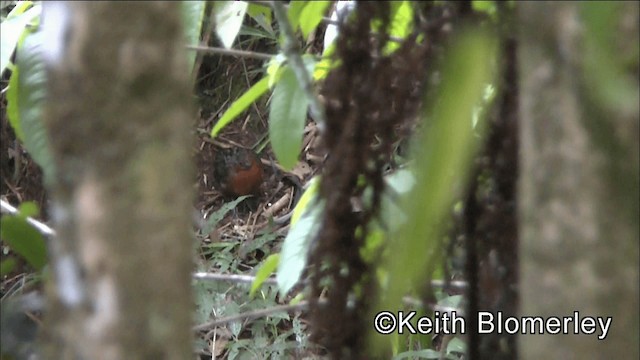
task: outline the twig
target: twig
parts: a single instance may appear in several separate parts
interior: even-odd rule
[[[255,280],[255,276],[251,275],[225,274],[206,272],[197,272],[192,274],[192,277],[197,280],[214,281],[221,281],[245,283],[250,283]],[[459,281],[459,280],[447,282],[443,280],[431,280],[431,287],[438,288],[457,289],[461,290],[466,288],[468,286],[466,281]],[[276,278],[270,277],[263,282],[266,284],[273,285],[277,284]]]
[[[268,316],[278,312],[288,312],[308,309],[309,304],[308,301],[302,301],[293,305],[289,304],[276,306],[270,308],[252,311],[225,317],[201,324],[193,327],[193,331],[201,331],[226,324],[231,322],[243,320],[251,320]]]
[[[295,74],[297,79],[309,102],[312,116],[321,131],[325,128],[326,118],[324,108],[320,102],[318,97],[315,92],[312,83],[301,56],[297,50],[297,44],[294,33],[288,20],[286,11],[283,4],[278,1],[272,1],[271,5],[284,39],[284,44],[282,50]]]
[[[309,301],[303,300],[296,304],[292,304],[280,305],[264,309],[246,312],[216,319],[193,327],[193,331],[201,331],[208,330],[212,328],[227,324],[231,322],[245,320],[251,320],[265,317],[278,312],[283,312],[304,311],[309,309]],[[428,307],[435,311],[450,313],[455,312],[463,317],[464,313],[463,309],[452,307],[442,306],[435,304],[427,304]],[[424,307],[424,303],[418,300],[407,297],[403,298],[403,302],[408,305],[419,306]],[[323,298],[318,300],[318,304],[321,306],[327,306],[327,300]],[[347,306],[352,308],[355,304],[351,301],[348,301]]]
[[[234,56],[239,57],[252,58],[264,60],[269,60],[276,55],[269,54],[250,51],[241,50],[233,49],[228,49],[217,47],[211,47],[196,45],[186,45],[187,49],[205,53],[209,53]]]
[[[30,217],[27,217],[26,220],[29,224],[36,228],[39,232],[47,237],[51,237],[55,236],[55,231],[47,225],[41,222]],[[14,207],[4,200],[0,200],[0,209],[2,213],[7,213],[13,215],[18,215],[19,211]]]
[[[249,275],[227,274],[212,273],[202,272],[193,273],[192,277],[197,280],[223,281],[245,283],[250,283],[255,280],[255,276]],[[277,283],[275,278],[268,278],[263,282],[266,284],[275,284]]]

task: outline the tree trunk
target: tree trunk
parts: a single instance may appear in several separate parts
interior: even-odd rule
[[[43,18],[46,39],[44,52],[49,78],[48,101],[45,118],[57,168],[56,178],[51,190],[54,201],[51,213],[59,235],[52,243],[51,280],[48,288],[49,304],[43,337],[45,344],[43,355],[48,359],[186,359],[191,357],[191,240],[190,227],[192,176],[190,157],[190,87],[181,26],[181,10],[179,2],[45,2]]]
[[[622,47],[638,47],[638,3],[624,3],[622,11],[615,12],[615,24],[632,27],[632,39],[627,39],[616,29],[590,28],[584,17],[586,6],[600,6],[604,4],[566,2],[541,4],[529,2],[518,4],[521,29],[519,58],[521,73],[521,169],[519,210],[521,231],[521,316],[573,316],[576,310],[581,318],[589,316],[612,317],[612,322],[606,340],[598,340],[601,330],[591,335],[573,335],[573,324],[569,327],[570,335],[520,335],[522,359],[638,359],[638,266],[639,237],[638,232],[638,121],[637,98],[637,54],[630,74],[632,102],[626,107],[611,106],[599,100],[597,92],[609,84],[591,82],[597,77],[595,71],[605,71],[610,69],[589,67],[590,55],[618,56],[625,51],[588,53],[588,30],[603,31],[611,30]],[[614,80],[604,76],[604,81]]]

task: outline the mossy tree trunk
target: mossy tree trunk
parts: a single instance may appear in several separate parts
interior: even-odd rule
[[[51,191],[54,201],[51,213],[59,234],[52,244],[51,281],[48,288],[49,304],[45,323],[43,356],[48,359],[186,359],[191,357],[191,249],[190,220],[191,208],[190,119],[192,106],[181,24],[180,2],[60,2],[44,4],[45,55],[49,82],[46,122],[58,171]]]
[[[521,359],[638,359],[638,254],[639,246],[638,223],[638,75],[638,3],[617,4],[560,2],[543,4],[533,3],[519,4],[521,96],[521,177],[520,181],[521,267],[521,316],[571,316],[577,310],[581,316],[613,317],[608,337],[601,341],[595,335],[521,335],[520,339]],[[595,27],[585,17],[594,9],[588,6],[616,7],[611,14],[615,28]],[[598,74],[612,70],[604,65],[623,63],[618,57],[635,52],[619,73],[620,79]],[[594,50],[588,36],[604,32],[614,36]],[[619,90],[630,99],[617,98],[615,107],[602,89]],[[606,14],[602,12],[595,17],[600,21]],[[607,45],[616,50],[606,51]],[[623,84],[631,85],[625,90]],[[602,66],[591,66],[599,62]]]

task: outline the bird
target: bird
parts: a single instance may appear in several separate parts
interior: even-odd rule
[[[214,160],[214,179],[217,184],[218,189],[225,195],[231,197],[236,197],[253,194],[258,194],[261,185],[263,181],[263,170],[261,162],[255,153],[251,150],[239,147],[233,147],[231,148],[219,148],[216,153]]]

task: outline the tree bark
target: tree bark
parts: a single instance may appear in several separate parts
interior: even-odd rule
[[[48,287],[49,302],[45,322],[43,357],[49,359],[186,359],[191,357],[191,232],[190,228],[192,172],[189,150],[191,109],[189,75],[183,45],[180,2],[85,2],[45,3],[43,17],[46,40],[44,50],[49,82],[46,121],[57,169],[54,185],[50,189],[54,199],[51,213],[59,235],[52,243],[51,280]]]
[[[592,316],[612,317],[612,324],[606,340],[598,340],[599,331],[592,335],[520,335],[521,359],[638,359],[638,292],[639,243],[638,226],[638,108],[632,104],[626,109],[607,107],[597,103],[594,93],[603,82],[594,87],[586,63],[588,59],[585,42],[586,27],[581,6],[594,5],[566,2],[541,4],[529,2],[519,4],[521,91],[521,168],[519,213],[521,230],[521,316],[571,316],[578,310],[581,317]],[[618,25],[624,22],[622,17],[631,15],[636,38],[622,41],[627,46],[637,46],[637,4],[625,3],[623,11],[616,12]],[[634,75],[629,76],[637,90],[637,55]]]

